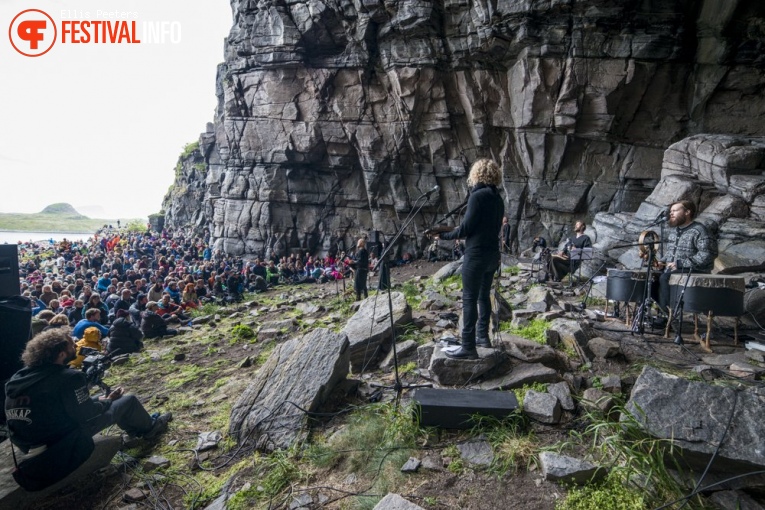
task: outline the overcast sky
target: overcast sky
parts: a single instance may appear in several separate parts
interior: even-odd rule
[[[0,5],[0,117],[0,167],[4,179],[0,185],[0,212],[38,212],[51,203],[68,202],[90,217],[114,218],[145,217],[160,210],[162,199],[173,181],[176,160],[185,144],[196,140],[214,114],[216,65],[223,61],[223,44],[233,21],[228,0],[37,0],[1,0]],[[12,20],[19,12],[31,8],[42,9],[52,17],[58,28],[58,40],[47,54],[33,58],[22,56],[12,46],[8,35]],[[129,21],[136,21],[139,44],[61,44],[62,17],[77,20],[116,20],[119,12]],[[148,35],[143,33],[145,22],[158,26],[164,21],[168,31],[165,43],[146,44]]]

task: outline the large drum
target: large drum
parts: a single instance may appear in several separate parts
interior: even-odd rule
[[[740,316],[744,314],[744,304],[745,282],[743,277],[723,275],[697,274],[672,274],[670,278],[670,301],[673,309],[684,286],[685,287],[684,306],[684,312],[701,313],[706,314],[710,312],[715,316]]]
[[[644,298],[646,286],[646,276],[645,272],[613,269],[608,269],[607,275],[606,298],[620,302],[641,302]]]

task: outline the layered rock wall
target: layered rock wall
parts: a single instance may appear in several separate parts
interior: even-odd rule
[[[465,178],[469,165],[479,157],[492,157],[504,167],[504,196],[516,243],[525,248],[533,235],[543,234],[556,243],[573,219],[591,220],[597,212],[634,213],[659,183],[665,149],[681,139],[699,133],[765,136],[765,4],[744,0],[436,0],[232,0],[233,23],[217,78],[218,108],[212,133],[203,134],[199,152],[208,169],[203,173],[185,164],[164,205],[169,225],[208,225],[217,247],[234,254],[259,253],[267,248],[324,250],[350,245],[352,238],[371,229],[392,235],[426,190],[441,185],[407,233],[406,249],[423,242],[423,229],[463,202],[467,192]]]

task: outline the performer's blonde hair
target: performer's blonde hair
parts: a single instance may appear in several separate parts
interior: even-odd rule
[[[499,186],[502,180],[502,171],[496,162],[486,158],[475,161],[471,167],[468,177],[467,182],[470,187],[480,184]]]

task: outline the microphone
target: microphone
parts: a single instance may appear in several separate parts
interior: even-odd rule
[[[668,219],[668,215],[666,210],[662,210],[660,213],[653,222],[648,225],[649,226],[654,226],[659,224],[667,220]]]
[[[439,185],[435,185],[433,188],[423,194],[422,197],[429,197],[432,193],[437,192],[440,188],[440,186]]]

